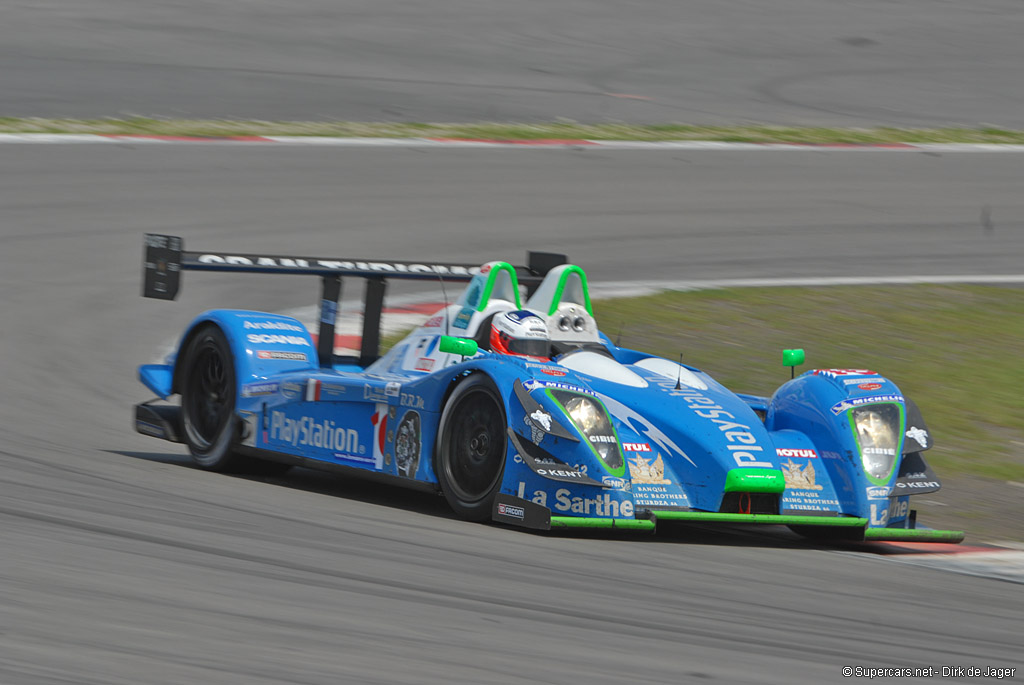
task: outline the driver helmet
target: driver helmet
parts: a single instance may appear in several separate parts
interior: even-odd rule
[[[551,343],[545,321],[535,313],[524,310],[518,310],[497,314],[491,322],[490,343],[492,351],[501,354],[528,357],[545,361],[549,360]]]

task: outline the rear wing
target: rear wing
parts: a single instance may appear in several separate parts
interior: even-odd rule
[[[179,292],[182,270],[277,274],[301,274],[321,277],[322,284],[319,319],[318,354],[321,367],[332,366],[337,314],[344,276],[365,279],[363,327],[359,364],[366,366],[379,356],[381,317],[387,281],[393,279],[433,281],[469,281],[481,269],[480,265],[439,262],[380,261],[248,254],[229,252],[201,252],[185,251],[183,239],[175,236],[144,234],[143,297],[168,300],[174,300]],[[527,252],[527,266],[515,266],[518,281],[532,294],[549,270],[568,261],[566,255],[544,252]]]

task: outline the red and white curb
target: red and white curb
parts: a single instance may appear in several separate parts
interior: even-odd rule
[[[381,322],[381,333],[383,337],[394,335],[421,325],[433,314],[445,307],[443,302],[422,301],[385,307],[382,311]],[[352,355],[359,353],[362,331],[362,307],[347,308],[343,306],[336,321],[335,338],[335,354]],[[296,318],[305,325],[315,339],[318,332],[318,309],[314,307],[307,307],[284,313]]]
[[[273,144],[295,146],[376,147],[426,147],[548,149],[662,150],[679,151],[909,151],[950,153],[973,152],[1002,152],[1017,153],[1024,152],[1024,145],[1015,144],[949,143],[750,143],[707,141],[619,141],[580,139],[519,139],[515,140],[417,137],[409,138],[367,138],[308,136],[181,136],[160,135],[0,133],[0,144],[103,144],[126,145],[166,144],[205,145],[213,144],[230,145]]]
[[[996,543],[981,546],[931,543],[896,542],[892,543],[871,543],[871,549],[865,551],[883,556],[887,559],[901,563],[939,570],[1024,584],[1024,543]]]

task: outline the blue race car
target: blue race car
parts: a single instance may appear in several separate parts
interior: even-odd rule
[[[146,402],[134,407],[137,432],[187,445],[195,463],[208,470],[282,471],[293,465],[344,472],[443,494],[457,515],[468,520],[489,520],[536,529],[583,527],[653,530],[658,522],[781,523],[811,538],[961,542],[964,533],[918,528],[909,497],[938,490],[940,483],[921,455],[933,442],[917,407],[889,380],[867,369],[816,369],[785,382],[771,398],[735,394],[696,368],[615,345],[596,328],[585,272],[561,255],[531,252],[525,268],[498,261],[476,265],[332,259],[185,251],[180,237],[146,235],[143,295],[174,300],[183,270],[311,274],[323,281],[318,338],[295,318],[270,313],[216,309],[201,314],[190,324],[167,363],[141,365],[139,379],[163,401],[178,395],[178,403]],[[380,323],[387,280],[468,283],[459,297],[379,357]],[[345,358],[334,354],[337,305],[345,276],[366,279],[361,354]],[[786,365],[802,364],[802,350],[789,350]]]

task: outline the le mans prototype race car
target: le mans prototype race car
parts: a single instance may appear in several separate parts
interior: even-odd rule
[[[334,470],[442,493],[456,514],[467,520],[490,520],[535,529],[583,527],[651,530],[669,521],[784,524],[811,538],[960,542],[964,533],[918,528],[909,497],[939,490],[940,483],[921,455],[933,442],[918,409],[893,382],[867,369],[811,369],[781,385],[771,398],[735,394],[696,368],[616,345],[596,327],[584,271],[557,254],[530,252],[525,268],[498,261],[481,265],[381,262],[184,251],[180,237],[146,235],[143,295],[174,300],[183,270],[317,275],[323,281],[317,339],[295,318],[270,313],[217,309],[198,315],[165,363],[140,366],[139,379],[162,400],[180,396],[178,404],[150,400],[134,407],[137,432],[186,445],[198,466],[212,470],[284,470],[293,465]],[[386,282],[391,279],[469,282],[460,296],[379,357],[380,325]],[[549,353],[537,358],[495,353],[489,334],[494,316],[527,310],[547,326]],[[335,328],[343,276],[366,279],[360,355],[348,357],[334,355]],[[802,351],[790,350],[786,365],[802,364]]]

